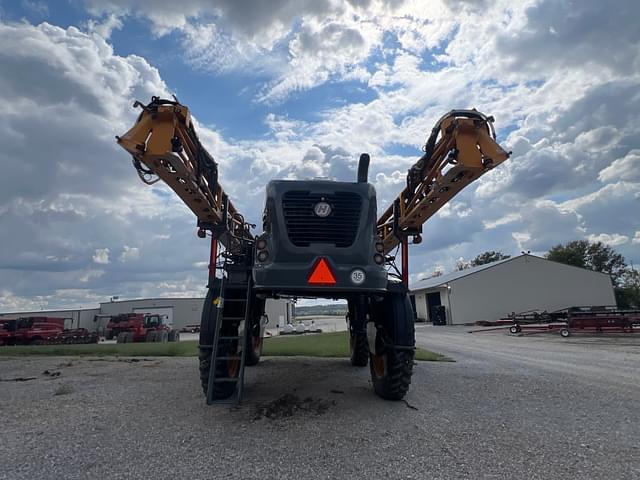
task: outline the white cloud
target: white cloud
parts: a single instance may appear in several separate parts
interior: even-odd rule
[[[603,182],[612,182],[620,180],[630,182],[640,182],[640,150],[634,149],[622,158],[614,160],[611,164],[599,172],[598,179]]]
[[[79,274],[78,279],[79,283],[86,283],[93,279],[101,278],[100,277],[105,274],[104,270],[89,270]],[[109,263],[108,261],[104,262],[101,262],[94,260],[95,263]]]
[[[488,229],[492,229],[518,221],[523,219],[521,213],[510,213],[496,220],[488,220],[483,222],[484,228]]]
[[[96,249],[94,254],[92,257],[93,262],[99,264],[109,264],[110,262],[109,255],[110,251],[109,248],[99,248],[101,249]]]
[[[119,258],[119,262],[125,263],[129,261],[138,259],[140,256],[140,252],[139,248],[135,247],[131,247],[125,244]]]
[[[123,23],[122,19],[118,16],[114,14],[108,14],[104,19],[98,20],[90,19],[87,23],[87,30],[90,32],[94,32],[100,36],[105,39],[109,39],[113,31],[121,29],[123,27]]]
[[[640,244],[640,231],[636,231],[633,240],[632,238],[632,243],[635,244]]]
[[[622,245],[628,242],[629,238],[628,236],[615,233],[611,234],[606,233],[596,234],[592,234],[587,237],[590,242],[600,242],[610,246],[617,246]]]

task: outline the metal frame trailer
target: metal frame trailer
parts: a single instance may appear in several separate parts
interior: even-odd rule
[[[559,311],[539,313],[535,312],[513,315],[500,321],[512,323],[508,331],[513,334],[529,334],[553,332],[558,332],[563,337],[568,337],[575,333],[593,333],[597,334],[612,333],[623,333],[627,334],[640,333],[640,310],[624,310],[611,306],[604,307],[573,307]]]

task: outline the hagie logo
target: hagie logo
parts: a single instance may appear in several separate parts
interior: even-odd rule
[[[319,217],[325,218],[326,217],[331,214],[331,206],[327,203],[323,201],[321,201],[314,206],[314,213]]]

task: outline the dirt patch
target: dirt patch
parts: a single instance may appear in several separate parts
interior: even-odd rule
[[[332,400],[316,399],[309,397],[302,399],[295,395],[287,393],[270,402],[256,406],[254,418],[256,420],[264,418],[274,420],[291,417],[295,415],[304,414],[321,415],[326,413],[330,407],[337,405],[336,401]]]

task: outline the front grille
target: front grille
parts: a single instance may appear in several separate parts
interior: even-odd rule
[[[354,242],[358,232],[362,200],[361,196],[352,192],[338,192],[331,194],[317,194],[304,191],[289,191],[284,194],[282,206],[285,223],[289,239],[295,246],[307,247],[312,243],[320,243],[333,244],[337,247],[350,247]],[[324,218],[319,217],[314,214],[314,206],[321,201],[326,201],[331,207],[331,214]]]

